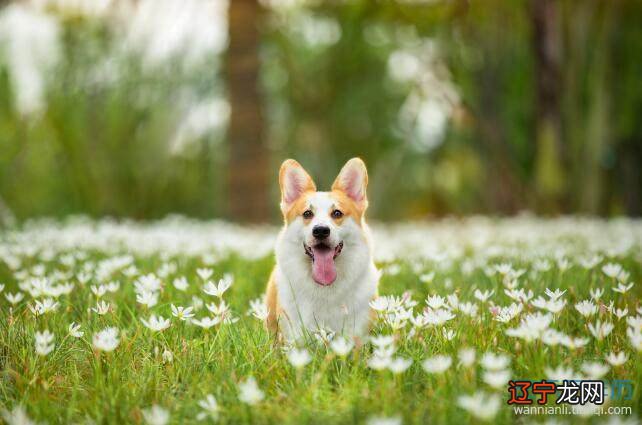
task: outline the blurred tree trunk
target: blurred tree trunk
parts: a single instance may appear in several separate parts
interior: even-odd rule
[[[535,181],[535,188],[540,198],[545,204],[540,204],[543,210],[557,212],[562,212],[566,206],[565,191],[566,187],[565,164],[566,153],[562,139],[561,107],[560,103],[561,89],[561,42],[560,35],[559,4],[557,0],[531,0],[531,18],[533,30],[533,45],[535,56],[536,118],[535,138],[536,144]]]
[[[596,4],[593,22],[586,26],[590,29],[589,45],[594,53],[585,69],[587,69],[590,92],[587,100],[588,106],[585,124],[584,150],[579,155],[581,163],[575,165],[583,174],[583,179],[577,183],[579,195],[579,210],[586,213],[595,214],[608,214],[609,204],[604,202],[605,197],[605,171],[601,164],[604,153],[611,141],[611,130],[610,125],[611,119],[609,115],[611,99],[607,84],[609,55],[608,38],[612,23],[612,7],[605,1]]]
[[[260,36],[258,27],[261,15],[261,10],[258,0],[231,0],[229,4],[229,44],[227,58],[227,70],[228,92],[231,109],[231,119],[228,132],[229,147],[228,180],[229,214],[232,219],[248,222],[261,222],[268,218],[268,167],[269,161],[268,154],[264,141],[264,123],[261,108],[261,101],[258,89],[259,77],[259,51]]]

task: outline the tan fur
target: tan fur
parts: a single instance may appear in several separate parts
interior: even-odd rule
[[[313,191],[308,191],[303,194],[295,201],[294,201],[284,213],[284,218],[287,223],[289,223],[298,217],[303,215],[303,213],[308,207],[308,197],[315,192]]]
[[[361,227],[364,222],[364,216],[365,210],[359,207],[360,206],[350,198],[340,189],[333,189],[330,196],[335,200],[335,208],[340,210],[343,214],[341,218],[333,220],[339,225],[349,217],[353,217],[354,221]]]
[[[268,309],[268,315],[266,321],[266,326],[269,331],[276,334],[278,331],[278,319],[281,312],[278,299],[278,294],[274,269],[270,276],[267,287],[266,294],[266,305]]]

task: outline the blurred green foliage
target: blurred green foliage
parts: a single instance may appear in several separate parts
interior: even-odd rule
[[[298,159],[317,180],[319,188],[328,188],[342,164],[351,156],[362,156],[369,166],[371,215],[380,219],[418,218],[428,215],[484,213],[509,214],[525,209],[548,214],[575,212],[597,214],[642,214],[642,126],[639,121],[642,98],[640,55],[642,51],[641,4],[635,1],[555,1],[556,48],[560,56],[557,71],[559,135],[547,136],[538,107],[538,66],[533,1],[375,2],[360,0],[266,10],[260,23],[261,89],[266,126],[264,146],[271,159],[270,180],[253,182],[265,188],[274,209],[265,212],[265,220],[278,217],[276,176],[280,162],[289,156]],[[18,217],[78,213],[155,218],[173,211],[200,217],[227,216],[227,208],[228,148],[235,141],[220,128],[200,134],[178,152],[170,146],[190,104],[224,95],[226,83],[219,64],[235,52],[208,55],[196,66],[184,67],[173,59],[149,72],[136,54],[121,55],[111,27],[99,19],[65,19],[62,60],[47,79],[46,106],[37,117],[20,115],[14,105],[8,66],[0,60],[0,195]],[[104,82],[93,82],[92,71],[108,57],[118,71]],[[557,155],[546,139],[558,137],[563,154]]]

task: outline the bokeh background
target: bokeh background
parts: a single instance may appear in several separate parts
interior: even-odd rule
[[[391,220],[474,214],[511,215],[527,209],[539,214],[641,215],[642,205],[642,2],[634,0],[446,0],[350,1],[254,0],[0,0],[0,216],[4,220],[79,214],[147,219],[175,213],[204,218],[219,217],[245,222],[278,222],[277,170],[283,158],[295,157],[312,173],[321,189],[330,185],[341,165],[351,156],[362,156],[370,168],[371,218]]]

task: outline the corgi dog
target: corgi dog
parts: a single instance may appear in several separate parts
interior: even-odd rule
[[[289,159],[282,164],[279,174],[281,197],[280,207],[284,218],[284,225],[278,236],[275,249],[276,264],[267,285],[266,302],[268,313],[266,324],[269,329],[281,334],[289,341],[301,338],[307,332],[322,329],[349,336],[360,337],[368,331],[370,319],[370,301],[377,296],[379,273],[374,264],[371,234],[364,217],[368,204],[366,193],[368,178],[366,167],[361,159],[353,158],[346,163],[328,192],[317,191],[314,181],[297,161]]]

